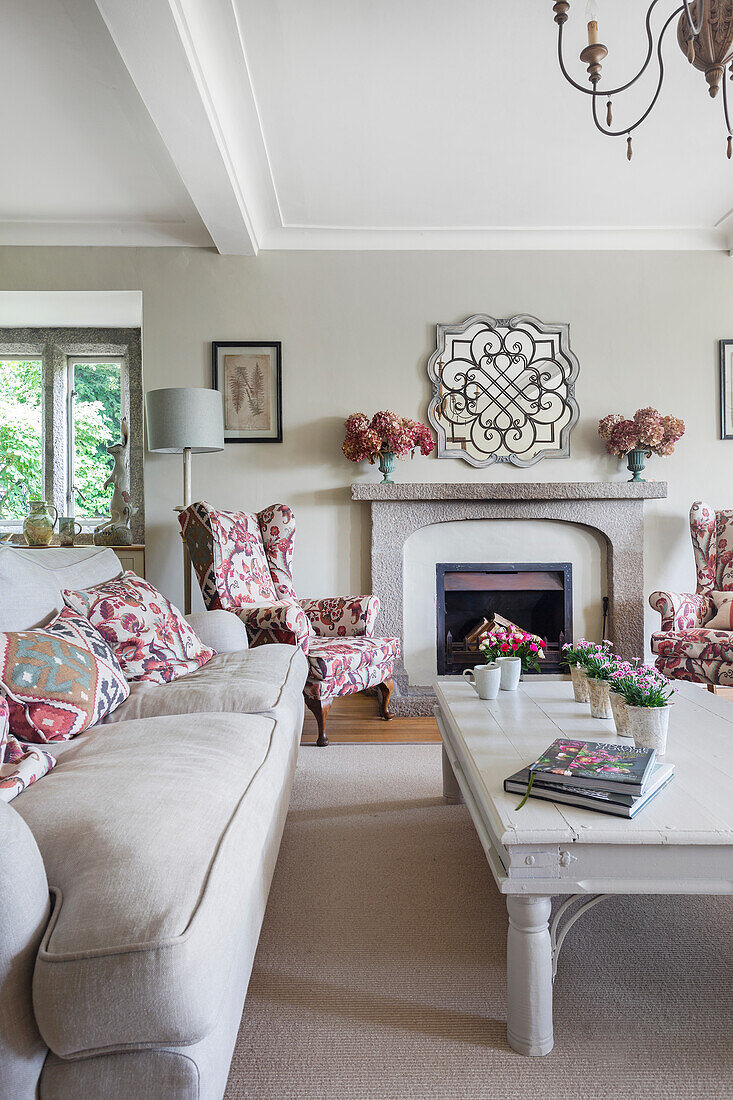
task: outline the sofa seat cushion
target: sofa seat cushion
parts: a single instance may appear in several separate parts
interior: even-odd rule
[[[317,637],[309,639],[308,657],[309,673],[309,680],[333,680],[344,674],[354,673],[368,665],[383,665],[393,663],[395,658],[399,653],[400,639],[390,637],[376,638],[357,636],[337,640]]]
[[[707,661],[712,660],[722,660],[733,663],[733,631],[712,630],[706,627],[695,629],[677,632],[656,632],[652,637],[652,651],[659,656],[667,658],[673,657],[688,658]]]
[[[131,684],[130,698],[105,719],[106,724],[156,716],[218,711],[225,712],[258,713],[274,710],[286,695],[301,692],[306,668],[305,658],[300,648],[288,645],[273,644],[252,649],[217,655],[201,668],[169,684],[160,684],[144,681]]]
[[[300,727],[265,716],[203,713],[132,721],[94,729],[61,746],[58,766],[44,781],[23,792],[13,803],[31,828],[42,854],[54,900],[53,912],[39,952],[34,978],[34,1008],[40,1032],[50,1048],[59,1056],[139,1044],[181,1045],[198,1041],[216,1026],[227,977],[238,951],[238,938],[247,933],[248,895],[259,888],[261,858],[277,792],[287,780],[283,763],[268,771],[268,759],[292,752]]]

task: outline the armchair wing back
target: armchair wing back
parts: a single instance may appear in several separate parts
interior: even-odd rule
[[[693,502],[690,512],[690,525],[697,575],[697,592],[702,593],[717,591],[725,591],[733,589],[733,511],[727,510],[718,511],[701,501]]]
[[[259,513],[229,512],[216,509],[203,500],[191,505],[178,514],[182,536],[187,545],[207,609],[231,609],[249,605],[265,605],[297,600],[292,586],[291,566],[294,532],[294,518],[291,510],[283,505],[273,505]]]

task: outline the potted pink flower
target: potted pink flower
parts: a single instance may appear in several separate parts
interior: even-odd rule
[[[479,640],[478,647],[488,663],[495,661],[501,666],[501,690],[515,690],[521,678],[521,674],[531,668],[535,671],[539,671],[539,661],[544,659],[544,642],[539,637],[521,630],[497,630],[484,633]]]
[[[685,431],[684,421],[674,416],[662,416],[655,408],[648,407],[637,410],[632,419],[626,419],[619,413],[610,414],[600,420],[598,430],[600,436],[605,440],[608,453],[627,459],[627,468],[632,474],[630,481],[642,481],[641,472],[645,469],[644,460],[653,454],[664,456],[673,453],[675,444],[681,439]]]
[[[396,458],[403,459],[419,450],[422,455],[429,455],[435,447],[429,428],[423,423],[406,417],[401,417],[390,411],[382,411],[374,414],[371,420],[364,413],[352,413],[345,422],[346,434],[342,446],[343,455],[352,462],[368,461],[372,464],[379,461],[379,469],[383,476],[383,483],[392,484],[391,474],[394,470]]]

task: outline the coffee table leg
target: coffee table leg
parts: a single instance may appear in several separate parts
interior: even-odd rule
[[[552,991],[552,960],[550,934],[548,925],[551,909],[550,899],[542,896],[507,896],[507,905],[509,920],[507,947],[507,1037],[510,1046],[519,1053],[531,1056],[545,1056],[553,1048]]]
[[[443,744],[442,752],[443,799],[448,803],[455,804],[463,802],[462,794],[444,745]]]

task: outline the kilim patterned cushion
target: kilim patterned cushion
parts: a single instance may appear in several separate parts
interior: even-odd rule
[[[128,680],[148,680],[165,684],[205,664],[215,655],[213,650],[205,646],[178,610],[150,583],[129,571],[120,577],[85,590],[64,590],[63,595],[68,606],[86,617],[112,650]]]
[[[65,611],[47,628],[27,631],[0,633],[0,686],[7,697],[10,713],[10,732],[22,740],[42,743],[69,739],[97,722],[126,699],[130,690],[119,664],[107,645],[84,617]]]

